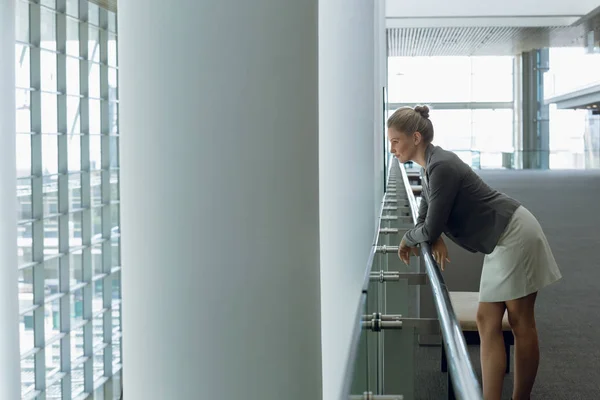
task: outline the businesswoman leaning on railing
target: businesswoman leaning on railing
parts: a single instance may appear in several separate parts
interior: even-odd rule
[[[481,341],[481,357],[484,398],[488,400],[500,400],[506,363],[502,331],[502,320],[506,309],[515,339],[515,369],[513,400],[529,400],[539,362],[539,348],[534,313],[536,294],[542,288],[560,279],[561,275],[545,236],[536,218],[517,201],[491,188],[466,164],[456,155],[432,144],[434,133],[427,106],[415,107],[398,109],[388,120],[388,136],[392,152],[402,163],[412,161],[421,165],[424,183],[417,225],[405,234],[399,248],[399,257],[408,264],[411,253],[418,244],[424,242],[430,243],[434,257],[443,269],[448,257],[446,245],[441,237],[442,233],[462,247],[472,252],[481,252],[485,254],[481,279],[477,323]]]

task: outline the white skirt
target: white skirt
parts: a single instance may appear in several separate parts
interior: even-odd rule
[[[515,212],[492,253],[485,255],[480,285],[479,302],[500,302],[517,299],[533,293],[557,281],[562,277],[549,245],[541,227],[535,216],[521,205]]]

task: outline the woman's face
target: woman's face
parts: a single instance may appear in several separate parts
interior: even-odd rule
[[[390,142],[391,153],[403,163],[413,160],[416,153],[419,139],[416,134],[411,135],[407,135],[399,131],[392,127],[388,128],[388,139]]]

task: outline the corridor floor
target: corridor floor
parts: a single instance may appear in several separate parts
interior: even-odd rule
[[[563,275],[562,280],[540,292],[537,303],[537,323],[540,339],[541,361],[532,399],[547,400],[585,400],[600,399],[600,171],[494,171],[480,171],[484,180],[493,187],[517,199],[538,218],[547,236]],[[447,398],[446,374],[439,371],[440,347],[419,347],[416,354],[417,364],[416,400],[434,400]],[[480,378],[479,347],[469,347],[471,358]],[[512,388],[512,365],[510,374],[505,379],[503,399],[510,399]]]

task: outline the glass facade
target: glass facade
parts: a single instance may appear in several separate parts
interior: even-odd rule
[[[583,169],[600,168],[600,151],[599,136],[597,126],[598,115],[584,109],[558,109],[555,104],[550,104],[550,169]],[[600,84],[600,77],[597,73],[600,69],[600,54],[588,54],[584,48],[551,48],[549,52],[550,58],[550,70],[544,74],[544,90],[546,99],[566,94],[594,85]]]
[[[29,1],[18,0],[17,5],[15,61],[16,73],[18,240],[22,399],[80,399],[100,388],[121,370],[119,183],[119,161],[117,31],[116,15],[86,0],[51,0]]]
[[[496,57],[388,57],[388,68],[389,104],[410,104],[421,103],[431,105],[431,117],[435,130],[434,144],[455,152],[468,164],[482,168],[502,168],[502,152],[514,152],[513,141],[513,57],[500,56]],[[394,109],[388,109],[388,115],[392,114]]]

